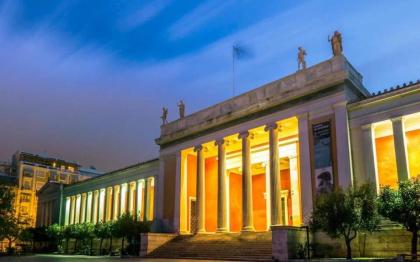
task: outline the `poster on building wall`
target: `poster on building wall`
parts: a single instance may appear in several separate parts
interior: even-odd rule
[[[331,192],[333,188],[334,181],[333,180],[333,173],[332,150],[331,123],[330,120],[325,122],[319,123],[312,125],[313,140],[314,146],[314,165],[315,185],[316,193],[318,194],[326,192]]]

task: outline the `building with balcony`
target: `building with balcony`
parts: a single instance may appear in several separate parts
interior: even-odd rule
[[[15,200],[15,210],[16,214],[20,220],[25,221],[31,226],[37,225],[36,220],[37,216],[38,202],[36,193],[47,183],[51,181],[60,184],[71,184],[91,178],[101,174],[101,172],[88,169],[83,169],[78,163],[63,160],[45,155],[40,155],[23,152],[18,152],[13,155],[11,167],[12,175],[16,177],[16,182],[17,186]]]

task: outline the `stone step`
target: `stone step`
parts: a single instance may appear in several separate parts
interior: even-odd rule
[[[271,261],[272,248],[271,245],[271,233],[250,233],[246,234],[211,234],[179,236],[176,237],[169,242],[158,248],[148,255],[148,257],[161,258],[183,258],[206,259],[245,261]]]

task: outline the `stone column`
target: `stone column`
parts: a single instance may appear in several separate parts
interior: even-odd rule
[[[339,185],[343,188],[347,188],[353,185],[353,175],[351,163],[350,144],[348,123],[347,106],[347,102],[341,102],[333,105],[334,111],[335,121],[336,149],[338,178]]]
[[[130,210],[129,210],[130,208],[131,194],[130,195],[131,189],[130,184],[129,182],[125,183],[127,184],[126,196],[125,211],[126,214],[130,214]]]
[[[215,144],[218,146],[218,193],[217,228],[217,232],[226,232],[228,231],[227,194],[227,188],[225,158],[225,144],[226,144],[224,139],[219,139],[221,140],[217,140]]]
[[[198,233],[203,233],[206,231],[205,228],[205,161],[203,152],[204,148],[200,145],[194,148],[194,149],[197,153],[197,169],[196,196],[197,202],[196,206],[197,208],[198,224],[197,222],[198,229]]]
[[[242,231],[254,231],[253,219],[252,184],[251,162],[250,143],[250,134],[247,130],[246,132],[240,133],[239,137],[242,139]]]
[[[120,203],[119,196],[118,185],[114,185],[116,186],[113,186],[113,203],[112,216],[112,220],[117,220],[119,216],[119,201]]]
[[[302,215],[303,223],[307,224],[311,217],[313,207],[312,190],[312,175],[310,157],[309,131],[308,116],[307,112],[297,116],[298,120],[299,144],[299,169],[301,188],[300,187],[301,195],[302,211]]]
[[[275,122],[266,126],[265,130],[269,132],[269,159],[270,181],[270,192],[271,214],[271,225],[281,225],[281,209],[280,194],[281,182],[279,172],[279,160],[278,137],[278,126]]]
[[[114,216],[113,211],[114,213],[114,187],[111,186],[109,189],[109,199],[110,203],[109,204],[108,221],[112,221]]]
[[[143,211],[144,213],[143,218],[144,216],[144,221],[148,221],[149,217],[148,216],[148,196],[149,192],[148,187],[148,180],[147,177],[144,181],[144,211]]]
[[[391,119],[392,123],[394,140],[394,143],[396,159],[398,178],[399,181],[404,181],[409,179],[408,158],[406,144],[405,132],[403,124],[403,117],[402,116]]]
[[[138,197],[137,198],[138,192],[138,181],[134,181],[136,182],[133,182],[134,187],[133,192],[133,203],[132,212],[134,216],[136,219],[137,220],[138,220],[137,205],[138,205],[137,201]]]
[[[376,191],[379,192],[379,185],[377,176],[376,159],[376,150],[375,141],[374,128],[373,124],[368,124],[363,126],[362,125],[363,148],[363,159],[365,175],[367,182],[371,184],[375,187]]]

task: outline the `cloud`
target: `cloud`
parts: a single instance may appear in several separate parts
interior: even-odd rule
[[[294,72],[297,68],[296,59],[296,48],[303,45],[308,52],[308,64],[312,65],[327,59],[331,56],[327,35],[337,28],[343,32],[345,55],[365,77],[367,87],[381,88],[389,86],[389,81],[396,82],[410,80],[420,71],[420,52],[415,52],[413,48],[419,41],[419,36],[410,32],[413,24],[420,24],[420,17],[415,15],[416,9],[404,4],[397,5],[393,2],[385,2],[380,10],[372,5],[345,4],[331,1],[311,1],[275,15],[208,45],[196,52],[166,60],[158,60],[140,64],[126,63],[108,51],[96,45],[81,44],[52,31],[47,27],[41,27],[34,33],[19,33],[14,29],[11,12],[4,12],[9,18],[0,15],[0,140],[0,159],[8,159],[13,152],[19,149],[37,152],[47,151],[51,154],[87,165],[93,164],[100,169],[110,170],[158,156],[158,149],[153,140],[159,136],[160,115],[162,105],[169,107],[169,119],[176,119],[176,102],[180,99],[184,100],[188,114],[231,97],[231,45],[238,41],[252,48],[254,55],[252,59],[238,62],[237,89],[243,92]],[[225,6],[219,2],[207,2],[177,22],[178,26],[172,27],[174,35],[185,36],[197,30],[219,15]],[[395,17],[397,13],[406,13],[398,22],[389,23],[389,17]],[[180,28],[183,23],[187,27],[183,33]]]
[[[155,17],[164,9],[171,3],[171,0],[153,0],[153,1],[141,7],[133,13],[127,16],[121,23],[121,27],[126,30],[130,30],[137,27],[154,18]]]
[[[177,39],[182,38],[195,31],[199,30],[200,26],[202,26],[209,21],[214,18],[223,10],[231,4],[231,1],[217,0],[210,0],[200,5],[196,8],[190,13],[182,17],[168,29],[169,33],[171,39]]]

